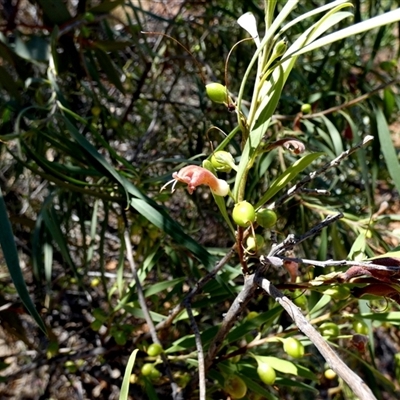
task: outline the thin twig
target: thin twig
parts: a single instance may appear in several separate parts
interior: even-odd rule
[[[244,284],[241,291],[235,299],[228,311],[225,315],[219,330],[210,345],[205,361],[206,372],[208,370],[215,360],[216,355],[223,343],[224,338],[228,333],[240,314],[245,308],[253,296],[258,286],[254,284],[254,274],[244,276]]]
[[[339,165],[342,161],[348,157],[360,148],[364,146],[373,140],[373,136],[367,135],[362,141],[353,147],[343,152],[339,156],[327,163],[319,169],[310,173],[304,178],[293,186],[282,196],[273,203],[268,206],[269,209],[275,209],[289,198],[297,193],[307,184],[330,169],[335,167]]]
[[[204,276],[186,296],[183,301],[173,308],[169,314],[169,316],[163,321],[162,321],[155,326],[156,331],[167,328],[171,325],[177,316],[184,310],[186,301],[190,301],[206,284],[214,278],[219,271],[230,259],[235,253],[236,245],[234,245],[230,250],[216,265],[206,276]],[[144,339],[149,336],[147,334],[140,338]]]
[[[185,305],[191,324],[192,329],[194,333],[196,346],[198,355],[198,359],[199,393],[199,400],[206,400],[206,391],[205,370],[204,355],[202,343],[200,333],[193,314],[191,307],[190,300],[185,301]]]
[[[288,235],[286,239],[282,242],[276,245],[272,246],[268,256],[261,256],[260,260],[264,265],[264,261],[275,266],[282,266],[283,262],[278,256],[287,251],[293,249],[293,247],[301,243],[311,237],[314,236],[327,226],[331,224],[344,216],[341,212],[333,215],[330,215],[318,224],[313,227],[308,231],[304,234],[298,237],[292,234]]]
[[[161,343],[158,337],[156,331],[155,326],[152,320],[149,310],[147,306],[146,301],[143,290],[137,271],[136,264],[133,257],[132,250],[132,245],[130,239],[129,231],[126,226],[124,233],[124,238],[126,250],[126,257],[130,266],[135,282],[137,290],[138,298],[139,303],[151,335],[152,341],[160,345],[161,347]],[[163,361],[165,371],[170,381],[172,392],[173,399],[178,400],[183,400],[181,390],[178,386],[174,380],[168,361],[167,357],[163,353],[161,354]]]
[[[376,400],[376,398],[372,392],[362,379],[342,361],[338,355],[329,345],[320,334],[307,320],[302,314],[299,308],[296,306],[274,286],[265,278],[257,277],[254,282],[261,287],[285,309],[296,325],[311,341],[317,348],[332,369],[344,380],[355,394],[360,400]]]
[[[345,266],[353,266],[364,267],[370,269],[382,270],[387,271],[400,271],[400,266],[389,266],[373,263],[373,261],[361,261],[339,260],[330,260],[322,261],[312,260],[300,258],[295,258],[285,257],[281,260],[288,261],[293,261],[299,263],[316,266],[324,268],[330,266],[338,267]]]
[[[381,85],[367,93],[347,102],[316,113],[304,115],[301,116],[301,119],[313,119],[339,111],[343,109],[349,108],[361,102],[374,95],[380,91],[395,84],[400,83],[400,79],[398,78]],[[286,120],[292,120],[296,119],[298,115],[274,115],[272,119],[281,121]]]

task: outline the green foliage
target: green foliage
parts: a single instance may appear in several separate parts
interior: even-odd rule
[[[382,266],[400,266],[396,247],[400,240],[395,190],[400,191],[398,141],[392,133],[399,122],[398,68],[393,23],[400,20],[400,13],[384,2],[361,1],[354,4],[340,0],[316,8],[311,2],[257,2],[209,1],[205,6],[186,1],[184,8],[158,3],[102,0],[95,2],[35,2],[36,16],[23,13],[18,1],[0,33],[0,145],[2,193],[0,200],[0,243],[9,274],[2,274],[0,316],[7,332],[21,331],[22,322],[2,309],[18,297],[49,340],[47,350],[29,319],[29,341],[23,331],[17,338],[35,348],[42,363],[54,366],[53,383],[65,374],[72,383],[83,367],[88,377],[103,363],[122,372],[113,384],[124,400],[133,393],[149,398],[164,398],[172,378],[187,398],[198,398],[199,349],[203,349],[206,358],[207,398],[302,398],[327,391],[332,384],[322,377],[326,364],[306,337],[292,337],[297,328],[277,304],[257,289],[216,344],[230,306],[243,290],[243,272],[247,277],[260,266],[256,256],[273,248],[275,232],[279,243],[291,233],[300,236],[340,210],[345,216],[295,248],[294,256],[323,261],[331,258],[374,261]],[[270,268],[265,275],[299,306],[351,368],[364,378],[379,397],[394,397],[397,376],[391,375],[379,341],[392,341],[391,330],[399,324],[400,285],[396,274],[374,272],[364,269],[351,276],[348,267],[311,268],[286,259],[284,266],[290,274],[290,284],[283,269]],[[200,165],[231,186],[228,197],[212,194],[207,180],[189,196],[184,186],[189,182],[174,175],[173,191],[160,190],[172,173],[187,165]],[[60,362],[62,347],[79,354],[82,346],[89,351],[84,367],[71,360]],[[374,142],[332,164],[328,163],[360,142],[369,133]],[[332,380],[345,400],[354,398],[342,381]],[[270,221],[258,224],[259,209],[269,212]],[[244,204],[251,207],[244,219],[235,212]],[[359,342],[355,333],[368,336],[368,342]],[[114,397],[109,387],[103,398]],[[156,334],[161,343],[153,344]],[[198,179],[194,172],[188,179]]]

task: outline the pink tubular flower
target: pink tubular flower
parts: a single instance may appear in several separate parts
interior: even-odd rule
[[[172,174],[173,179],[166,184],[160,189],[162,190],[168,185],[173,182],[172,193],[175,189],[175,186],[178,181],[188,184],[188,191],[191,195],[197,186],[204,184],[210,187],[211,191],[215,194],[221,196],[226,196],[229,191],[229,185],[225,180],[219,179],[210,171],[202,167],[194,165],[188,165],[179,171]]]

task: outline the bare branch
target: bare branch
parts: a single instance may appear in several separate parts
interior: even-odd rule
[[[317,118],[321,116],[330,114],[339,111],[343,109],[349,108],[361,102],[374,95],[380,91],[386,88],[396,84],[400,83],[400,79],[396,78],[381,85],[367,93],[340,105],[336,106],[330,108],[316,113],[304,115],[301,116],[301,119],[312,119]],[[294,120],[299,115],[274,115],[272,119],[281,121],[286,120]]]
[[[275,266],[282,266],[282,261],[278,256],[285,252],[285,251],[290,250],[295,246],[320,232],[322,229],[343,217],[343,213],[336,213],[338,214],[330,215],[327,217],[320,223],[316,225],[304,234],[298,237],[292,234],[287,237],[284,241],[276,245],[273,245],[270,252],[269,252],[268,256],[261,256],[260,260],[263,264],[267,263],[271,264]],[[271,261],[272,258],[275,261]]]
[[[370,269],[382,270],[387,271],[400,271],[400,266],[389,266],[373,263],[373,261],[361,261],[339,260],[331,260],[321,261],[298,258],[283,257],[282,260],[286,261],[292,261],[305,264],[310,265],[321,267],[334,266],[338,267],[345,266],[355,266],[364,267]]]
[[[192,312],[190,301],[186,299],[185,305],[190,321],[192,329],[194,333],[196,346],[198,354],[198,361],[199,383],[199,400],[206,400],[206,392],[205,369],[204,354],[203,350],[200,333],[197,326],[194,316]]]
[[[338,355],[329,345],[320,334],[307,320],[302,314],[299,308],[295,305],[265,278],[257,277],[254,282],[257,284],[279,303],[287,312],[297,326],[311,341],[317,348],[332,369],[348,384],[351,389],[360,400],[376,400],[376,398],[372,392],[362,379],[342,361]]]
[[[244,278],[245,279],[243,288],[237,297],[236,297],[228,311],[225,315],[222,323],[218,332],[216,336],[211,343],[209,347],[208,353],[206,357],[205,364],[206,370],[208,370],[214,361],[217,353],[221,346],[225,337],[235,322],[237,318],[247,305],[252,298],[258,286],[254,284],[254,280],[255,274],[245,275]]]

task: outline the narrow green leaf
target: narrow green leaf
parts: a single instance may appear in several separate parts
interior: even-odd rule
[[[137,353],[138,353],[139,349],[134,349],[136,350],[133,350],[128,360],[125,371],[123,381],[121,387],[119,400],[126,400],[128,399],[129,389],[130,377],[132,373],[133,367],[135,363]]]
[[[187,279],[184,277],[180,278],[178,278],[166,281],[164,281],[154,284],[152,284],[150,288],[147,288],[144,292],[145,297],[148,297],[158,293],[178,284],[183,282]]]
[[[339,132],[333,123],[325,116],[322,116],[317,119],[321,119],[321,120],[325,125],[328,131],[334,147],[335,152],[335,156],[339,156],[343,151],[343,147],[342,138]]]
[[[0,243],[7,266],[12,280],[19,296],[23,304],[34,319],[42,331],[46,334],[46,328],[41,318],[32,301],[25,283],[19,262],[19,259],[14,239],[12,228],[8,216],[2,192],[0,188]]]
[[[94,51],[98,62],[100,66],[103,71],[107,76],[111,83],[113,83],[118,90],[125,95],[125,90],[122,84],[120,79],[120,75],[115,66],[106,52],[99,48],[95,48]]]
[[[257,361],[257,362],[264,363],[268,364],[276,370],[285,373],[294,375],[298,375],[298,373],[297,366],[293,363],[287,360],[282,359],[280,358],[269,356],[258,356],[258,355],[254,357]]]
[[[117,7],[123,5],[125,1],[123,0],[107,0],[103,1],[99,4],[89,9],[88,11],[94,14],[97,13],[108,13]]]
[[[341,40],[348,37],[351,37],[363,32],[396,22],[400,21],[400,8],[389,12],[369,19],[359,23],[340,30],[326,36],[300,49],[296,49],[293,55],[296,54],[296,56],[314,50],[332,43],[336,41]]]
[[[298,160],[285,171],[277,178],[272,183],[266,193],[262,196],[258,202],[255,207],[256,209],[263,205],[284,187],[306,168],[316,159],[324,153],[312,153],[305,156]]]
[[[377,125],[377,129],[379,137],[382,152],[390,175],[398,192],[400,193],[400,165],[399,161],[397,157],[397,153],[392,140],[388,124],[384,115],[380,107],[375,107],[375,114]]]
[[[54,25],[60,25],[72,19],[72,18],[68,10],[67,6],[64,2],[57,0],[37,0],[37,2],[40,6],[47,20]]]
[[[392,312],[383,312],[375,313],[377,312],[371,313],[362,313],[361,316],[364,319],[374,320],[386,322],[391,323],[400,324],[400,311],[394,311]]]
[[[310,310],[309,314],[310,318],[314,318],[318,316],[319,312],[331,301],[331,297],[327,295],[323,295],[314,307]]]
[[[61,229],[61,224],[55,210],[50,203],[48,206],[44,208],[42,214],[44,223],[48,230],[52,238],[55,242],[60,250],[61,253],[64,260],[75,274],[78,278],[76,267],[72,259],[66,242],[66,238]]]

